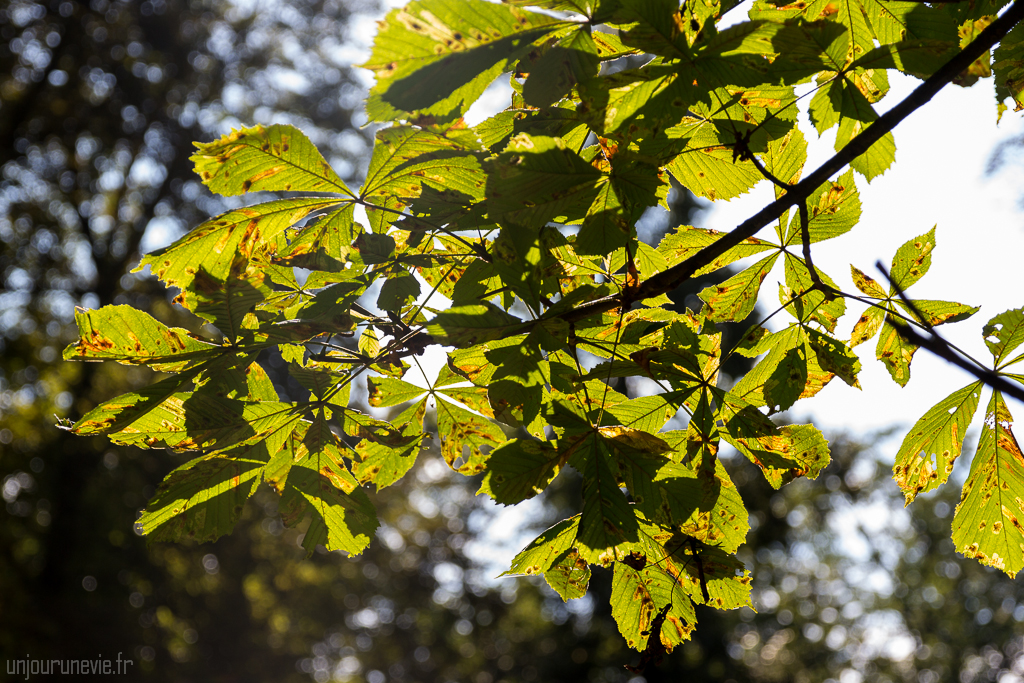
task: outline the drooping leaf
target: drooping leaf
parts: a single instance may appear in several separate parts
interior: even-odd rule
[[[975,382],[955,392],[938,403],[922,416],[906,436],[896,456],[893,477],[904,493],[908,506],[921,493],[935,489],[947,480],[961,451],[967,428],[973,418],[980,400],[982,382]]]
[[[161,484],[154,498],[148,504],[136,523],[143,533],[152,541],[178,541],[193,540],[199,542],[213,541],[223,535],[231,532],[240,516],[245,502],[253,493],[260,482],[262,470],[269,458],[264,447],[248,449],[242,454],[204,456],[183,465],[170,473]]]
[[[282,501],[282,519],[287,526],[294,526],[305,517],[310,517],[310,523],[303,539],[303,546],[311,556],[318,544],[330,551],[340,550],[351,556],[360,554],[369,543],[379,525],[372,503],[345,466],[336,439],[321,417],[317,417],[301,437],[295,460],[289,473]]]
[[[1013,578],[1024,565],[1024,503],[1024,455],[1012,431],[1012,417],[1000,393],[995,391],[986,412],[985,422],[968,478],[964,485],[961,500],[957,507],[952,526],[952,538],[958,552],[1003,571]]]
[[[637,539],[638,527],[632,508],[619,488],[616,477],[617,466],[603,439],[592,432],[582,436],[574,446],[570,462],[583,476],[583,505],[577,538],[577,548],[585,561],[606,566],[617,558],[616,546]]]

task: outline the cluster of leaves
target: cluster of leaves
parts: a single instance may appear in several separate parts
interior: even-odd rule
[[[175,301],[220,331],[219,343],[190,336],[126,305],[78,312],[80,339],[64,357],[145,365],[170,377],[98,406],[72,426],[77,434],[104,434],[117,443],[199,454],[168,476],[138,522],[151,539],[210,541],[231,530],[247,498],[264,481],[280,495],[284,523],[305,528],[304,545],[360,554],[379,523],[363,486],[388,487],[407,473],[427,440],[427,407],[434,404],[441,455],[459,473],[482,476],[480,491],[509,506],[537,495],[568,465],[583,476],[580,512],[545,531],[515,558],[508,574],[541,574],[565,600],[585,594],[593,566],[613,567],[612,612],[628,645],[644,652],[641,667],[688,638],[696,623],[695,603],[729,609],[750,604],[750,578],[736,554],[749,529],[747,511],[717,453],[723,441],[757,465],[775,489],[798,477],[814,478],[829,461],[829,445],[814,425],[778,425],[770,416],[816,394],[836,378],[855,387],[861,362],[851,348],[881,331],[876,354],[900,385],[907,383],[914,348],[901,330],[963,320],[978,309],[956,303],[906,299],[904,292],[929,270],[934,232],[909,240],[893,258],[889,291],[854,268],[859,295],[844,293],[811,262],[811,245],[850,232],[861,216],[854,170],[871,181],[893,163],[895,145],[889,132],[852,159],[852,170],[818,187],[789,215],[779,212],[775,241],[678,226],[653,247],[636,240],[635,222],[648,207],[665,203],[672,179],[707,199],[733,198],[768,178],[780,199],[793,194],[807,158],[805,137],[796,126],[796,84],[815,81],[809,112],[819,133],[838,125],[837,148],[844,148],[879,117],[872,106],[886,93],[889,68],[922,77],[936,72],[994,18],[1002,3],[816,2],[784,5],[755,1],[748,22],[718,25],[735,3],[631,0],[513,2],[420,0],[387,15],[367,65],[378,79],[366,102],[369,119],[382,123],[362,188],[351,191],[298,128],[281,125],[249,128],[197,147],[195,169],[210,190],[229,197],[250,192],[299,193],[219,215],[139,264],[181,293]],[[958,547],[1013,574],[1024,562],[1015,497],[1024,485],[1024,465],[1004,401],[997,393],[953,529]],[[980,382],[956,393],[922,418],[901,449],[895,475],[910,497],[945,481],[979,397]],[[779,302],[793,321],[775,333],[757,324],[733,349],[723,350],[717,323],[742,320],[753,310],[761,284],[780,260],[785,268]],[[720,285],[702,291],[703,310],[674,312],[665,293],[693,274],[709,273],[757,254],[767,255]],[[1024,29],[1018,26],[1003,41],[992,64],[1000,94],[1021,100]],[[996,317],[983,330],[1001,376],[1024,338],[1024,315],[1019,309]],[[512,71],[513,105],[473,128],[461,117],[497,75]],[[282,402],[258,359],[278,353],[310,399]],[[428,345],[446,346],[449,359],[425,390],[402,377]],[[371,406],[409,405],[388,423],[350,407],[351,382],[367,370]],[[733,352],[761,360],[729,390],[718,385],[719,365]],[[629,398],[610,386],[620,377],[647,377],[661,389],[653,395]],[[835,331],[849,299],[870,304],[847,342]],[[378,314],[358,303],[379,282]],[[689,419],[684,429],[662,431],[680,411]]]

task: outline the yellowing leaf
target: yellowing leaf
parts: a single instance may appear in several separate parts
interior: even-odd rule
[[[753,311],[761,284],[773,267],[780,254],[774,253],[730,278],[720,285],[709,287],[700,292],[700,296],[705,302],[705,315],[710,320],[718,322],[743,320]]]
[[[190,159],[196,163],[196,173],[213,192],[228,196],[260,191],[308,191],[331,192],[354,196],[303,132],[291,125],[273,125],[268,127],[256,126],[235,131],[211,143],[196,143],[197,151]]]
[[[95,310],[76,308],[75,316],[81,339],[64,349],[64,360],[115,360],[123,364],[149,366],[154,370],[164,372],[179,372],[220,355],[222,348],[193,337],[187,330],[167,327],[147,314],[127,305],[114,305]]]
[[[986,565],[1002,570],[1013,578],[1024,564],[1024,455],[1012,431],[1012,417],[1001,395],[995,391],[986,412],[985,422],[968,478],[964,485],[961,500],[957,507],[952,526],[952,537],[957,551]]]
[[[370,59],[362,66],[373,71],[378,81],[369,94],[367,109],[372,121],[385,121],[408,117],[406,112],[419,112],[430,115],[462,115],[499,73],[510,70],[513,62],[531,49],[533,43],[566,24],[548,15],[535,13],[510,6],[475,0],[419,0],[391,12],[381,23]]]
[[[237,253],[248,258],[263,250],[276,251],[286,246],[285,230],[313,212],[339,204],[339,200],[322,198],[300,198],[274,201],[230,211],[200,225],[171,245],[147,254],[133,272],[137,272],[149,266],[154,274],[166,284],[184,290],[189,289],[198,271],[202,268],[213,280],[224,281],[228,276]]]
[[[921,493],[935,489],[947,480],[961,451],[966,432],[979,403],[982,383],[976,382],[955,392],[931,408],[918,421],[906,436],[897,454],[892,476],[904,493],[908,505]]]
[[[450,402],[438,399],[436,403],[438,431],[442,455],[451,468],[466,475],[481,473],[484,469],[488,454],[483,452],[483,448],[494,449],[505,441],[506,437],[497,425]]]

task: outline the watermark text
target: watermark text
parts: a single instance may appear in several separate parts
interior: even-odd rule
[[[99,655],[94,659],[35,659],[27,655],[22,659],[8,659],[6,663],[6,673],[10,676],[23,676],[26,681],[32,676],[49,675],[101,675],[106,676],[127,674],[134,664],[134,660],[123,657],[120,651],[115,659],[105,658]]]

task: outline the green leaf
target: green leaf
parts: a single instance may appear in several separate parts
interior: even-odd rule
[[[548,107],[563,98],[577,83],[596,76],[600,66],[600,59],[597,46],[591,36],[588,26],[572,32],[542,54],[530,67],[530,74],[523,86],[523,98],[528,105],[539,107]]]
[[[510,569],[498,576],[531,575],[540,574],[549,570],[559,559],[566,552],[573,548],[578,531],[579,514],[568,519],[559,522],[546,530],[526,546],[512,561]]]
[[[685,398],[689,392],[670,392],[651,396],[639,397],[620,403],[608,406],[605,411],[620,420],[623,426],[655,434],[682,408]]]
[[[420,284],[414,276],[404,271],[387,278],[381,288],[377,301],[377,305],[381,310],[392,311],[400,311],[407,306],[416,301],[420,294]]]
[[[515,7],[476,0],[421,0],[391,11],[380,25],[370,58],[362,67],[373,71],[377,81],[368,98],[367,109],[371,121],[389,121],[407,117],[408,112],[456,118],[465,112],[498,74],[510,70],[516,60],[531,50],[534,43],[568,24],[550,16],[526,11]]]
[[[923,79],[930,76],[955,55],[957,46],[955,42],[932,39],[915,39],[880,45],[855,61],[850,68],[877,69],[897,69],[903,72]]]
[[[1001,104],[1007,97],[1011,97],[1015,104],[1015,111],[1024,110],[1024,26],[1018,23],[1002,40],[994,53],[994,60],[992,67],[995,77],[997,104]]]
[[[314,221],[310,221],[275,259],[275,263],[336,273],[345,269],[343,258],[349,247],[363,231],[362,227],[354,222],[354,204],[349,203]]]
[[[732,149],[717,145],[697,147],[676,156],[666,167],[675,179],[697,195],[713,201],[721,199],[728,200],[746,193],[763,178],[752,162],[735,160]]]
[[[755,406],[768,406],[771,413],[788,410],[803,394],[808,380],[808,363],[806,346],[802,337],[794,337],[791,344],[779,343],[731,389],[732,393]]]
[[[580,556],[574,545],[578,529],[579,514],[569,519],[561,521],[541,534],[513,559],[510,569],[499,576],[529,575],[544,574],[546,581],[565,600],[583,597],[590,577],[590,567]]]
[[[196,143],[197,152],[190,157],[200,178],[214,192],[227,196],[260,191],[325,191],[354,196],[303,132],[291,125],[273,125],[268,127],[258,126],[236,130],[211,143]]]
[[[989,349],[992,354],[997,367],[1002,367],[1009,354],[1024,342],[1024,308],[1008,310],[992,318],[983,329],[982,334]]]
[[[424,394],[428,390],[401,380],[387,377],[369,377],[367,381],[368,393],[368,402],[371,407],[388,407],[402,404],[415,399]]]
[[[368,431],[363,432],[366,436],[355,448],[359,461],[353,462],[353,473],[361,484],[373,483],[379,490],[396,483],[413,467],[427,437],[422,425],[426,409],[426,397],[412,405],[395,418],[395,422],[403,426],[398,434],[389,434],[387,438],[373,438],[372,433]]]
[[[226,281],[219,281],[210,276],[202,268],[197,272],[190,289],[177,299],[194,312],[218,328],[228,343],[233,343],[248,329],[257,323],[253,319],[248,325],[246,318],[257,305],[263,303],[270,295],[272,291],[264,271],[259,265],[238,254],[233,261]]]
[[[952,526],[952,537],[957,551],[986,565],[1002,570],[1012,578],[1024,565],[1024,526],[1020,520],[1024,517],[1024,456],[1012,431],[1012,417],[1000,393],[994,392],[986,413],[985,421],[968,478],[964,485],[961,500],[957,507]]]
[[[241,514],[245,502],[254,492],[261,480],[261,475],[268,458],[265,446],[260,448],[254,448],[243,454],[205,456],[189,462],[172,471],[164,480],[135,524],[150,541],[168,541],[181,542],[187,540],[202,542],[212,541],[232,531]]]
[[[506,440],[504,433],[497,425],[450,402],[436,399],[438,433],[442,455],[451,468],[465,475],[477,474],[484,470],[489,454],[483,452],[482,448],[494,449]]]
[[[839,319],[845,312],[846,305],[844,297],[838,296],[830,300],[825,293],[816,288],[809,269],[803,259],[786,252],[785,261],[785,271],[786,287],[780,288],[780,302],[787,304],[787,310],[803,323],[814,322],[820,325],[829,332],[833,332]],[[834,281],[818,268],[817,273],[822,283],[830,287],[834,290],[838,290]]]
[[[981,307],[974,307],[958,303],[933,300],[923,300],[915,299],[911,301],[912,307],[900,300],[895,300],[896,305],[905,311],[907,315],[916,318],[923,318],[922,322],[934,326],[946,323],[962,321],[968,318],[978,311]]]
[[[818,364],[824,371],[834,374],[850,386],[860,388],[857,377],[861,369],[861,364],[857,355],[852,352],[851,348],[835,338],[812,329],[807,330],[809,348],[813,350],[817,358]]]
[[[577,550],[572,548],[559,556],[556,561],[544,573],[545,580],[551,588],[555,590],[564,601],[583,597],[586,593],[591,575],[591,570],[589,564],[581,558]]]
[[[778,427],[750,405],[728,394],[724,398],[720,410],[720,417],[723,421],[723,438],[760,468],[771,485],[777,488],[799,476],[805,476],[813,480],[828,463],[830,458],[828,443],[820,432],[812,425],[787,425]]]
[[[955,392],[935,405],[922,416],[906,436],[896,456],[893,472],[893,478],[903,491],[908,505],[921,493],[935,489],[947,480],[961,451],[968,427],[976,411],[980,398],[982,382],[975,382]]]
[[[82,419],[76,426],[75,433],[108,433],[111,441],[143,448],[168,448],[179,451],[201,449],[208,451],[221,450],[265,439],[299,419],[292,404],[266,401],[254,402],[225,399],[198,392],[170,394],[159,401],[146,401],[146,394],[127,394],[100,406]],[[145,403],[145,410],[138,410],[138,403]],[[109,432],[115,425],[119,432]]]
[[[147,254],[132,272],[137,272],[149,266],[154,274],[167,285],[184,290],[189,289],[198,271],[202,269],[214,280],[223,281],[229,277],[231,266],[238,253],[250,259],[256,253],[266,250],[273,252],[286,247],[285,232],[287,228],[314,212],[337,205],[340,200],[323,198],[300,198],[274,201],[230,211],[200,225],[168,247]]]
[[[288,475],[287,486],[282,497],[282,519],[287,526],[294,527],[306,516],[311,520],[301,543],[310,556],[318,545],[323,545],[329,551],[341,550],[351,556],[360,554],[369,543],[379,525],[372,503],[344,464],[336,440],[324,421],[319,416],[301,437],[301,443],[296,449],[296,458]]]
[[[486,341],[496,340],[515,334],[523,325],[522,321],[510,315],[500,308],[488,302],[482,304],[453,307],[438,314],[428,325],[428,333],[434,338],[436,343],[460,346],[470,346]]]
[[[931,264],[931,253],[935,246],[935,226],[929,232],[912,239],[903,244],[897,251],[893,259],[890,274],[894,286],[890,287],[890,296],[896,294],[896,287],[905,291],[923,277],[929,269]]]
[[[708,287],[700,292],[700,297],[706,304],[703,312],[707,319],[715,322],[740,321],[750,315],[757,303],[757,296],[762,282],[774,266],[779,256],[778,252],[761,260],[719,285]]]
[[[799,128],[794,128],[783,137],[775,139],[769,142],[766,150],[762,156],[762,160],[767,171],[786,184],[793,185],[799,182],[807,157],[807,143]],[[776,199],[783,194],[784,190],[776,185],[775,189]]]
[[[80,338],[63,351],[64,360],[114,360],[127,365],[147,365],[159,372],[180,372],[222,354],[223,348],[192,337],[188,331],[181,328],[168,328],[151,316],[128,305],[110,305],[94,311],[76,307],[75,317]]]
[[[644,650],[650,637],[658,638],[667,651],[689,638],[696,624],[696,617],[692,603],[688,595],[669,570],[649,561],[639,571],[621,561],[615,563],[612,584],[611,604],[613,617],[628,646],[637,650]],[[666,616],[658,633],[650,633],[656,617],[664,611]]]
[[[919,347],[903,338],[894,324],[892,315],[886,315],[876,347],[876,357],[882,361],[894,381],[905,387],[910,378],[910,365],[914,355]],[[904,324],[901,320],[899,324]]]
[[[583,476],[583,506],[577,539],[577,547],[583,559],[590,563],[606,566],[618,557],[616,547],[625,542],[635,541],[638,533],[637,521],[632,509],[619,489],[616,477],[617,466],[603,439],[593,432],[583,434],[572,447],[573,454],[570,462]]]
[[[547,442],[525,439],[514,439],[503,444],[491,452],[486,464],[485,474],[478,493],[487,493],[497,502],[504,505],[515,504],[541,493],[559,472],[562,457],[556,448]]]
[[[828,181],[816,190],[807,200],[808,212],[808,233],[811,244],[834,238],[846,233],[859,222],[861,214],[861,202],[854,180],[853,171],[848,171],[835,181]],[[802,244],[802,229],[798,213],[794,213],[789,225],[785,241],[785,245]]]
[[[657,247],[658,252],[664,256],[668,266],[673,266],[684,261],[715,242],[728,233],[682,225],[664,235]],[[770,249],[778,247],[757,238],[752,237],[746,239],[738,245],[728,250],[713,262],[695,272],[695,276],[713,272],[739,260]]]
[[[378,131],[366,178],[359,197],[368,202],[367,213],[374,231],[384,233],[387,225],[395,221],[403,207],[417,201],[424,213],[441,222],[446,222],[446,216],[456,215],[482,196],[486,178],[481,165],[483,150],[475,133],[460,123],[443,130],[431,127],[395,126]]]
[[[522,133],[511,139],[505,151],[485,164],[488,174],[486,193],[488,214],[491,220],[538,228],[557,217],[563,222],[582,219],[597,197],[600,172],[567,147],[562,139]]]

